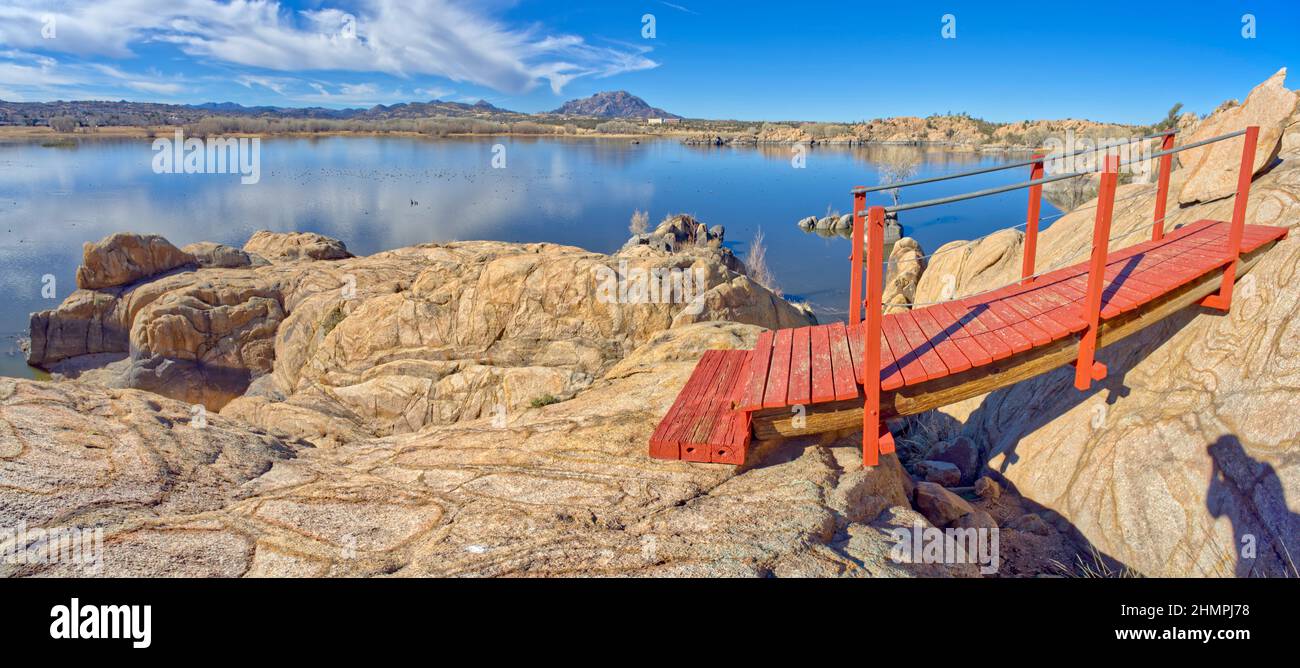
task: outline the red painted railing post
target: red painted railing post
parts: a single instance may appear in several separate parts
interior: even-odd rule
[[[849,307],[848,324],[851,328],[860,322],[862,305],[863,257],[863,234],[866,192],[854,192],[853,212],[851,268],[850,296]]]
[[[1164,227],[1170,177],[1172,167],[1173,153],[1161,156],[1159,166],[1158,189],[1155,206],[1152,241],[1160,241],[1164,235]],[[1163,136],[1160,151],[1170,151],[1174,145],[1175,134],[1171,132]]]
[[[1080,342],[1076,365],[1075,387],[1082,391],[1088,390],[1092,382],[1105,379],[1107,371],[1104,365],[1095,361],[1100,321],[1100,312],[1105,280],[1105,267],[1108,254],[1108,246],[1118,175],[1119,157],[1109,154],[1105,159],[1105,167],[1101,177],[1093,240],[1083,318],[1088,325]]]
[[[861,381],[866,395],[863,416],[863,466],[874,466],[879,464],[879,454],[894,452],[894,444],[892,436],[881,422],[881,381],[880,377],[883,274],[882,256],[885,221],[885,208],[878,206],[870,208],[868,216],[867,283],[865,311],[865,324],[862,328],[864,338],[862,371],[863,377]]]
[[[1041,207],[1042,185],[1038,184],[1030,187],[1026,224],[1022,265],[1022,283],[1027,282],[1034,273],[1036,257],[1036,247]],[[1037,161],[1032,165],[1030,179],[1037,180],[1043,178],[1044,170],[1043,155],[1037,154],[1033,156]]]
[[[1226,266],[1218,293],[1207,296],[1200,304],[1226,312],[1230,309],[1245,222],[1246,211],[1253,172],[1259,130],[1259,126],[1249,126],[1246,130],[1232,218],[1229,234],[1227,254],[1225,258]]]

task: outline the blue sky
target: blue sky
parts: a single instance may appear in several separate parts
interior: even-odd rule
[[[1238,98],[1280,68],[1300,65],[1300,2],[1127,3],[1102,1],[1064,6],[1047,2],[701,2],[546,0],[455,2],[447,0],[101,0],[90,2],[0,0],[0,100],[121,99],[186,103],[232,101],[253,105],[346,107],[432,99],[471,101],[483,98],[505,108],[531,112],[553,109],[566,100],[604,90],[625,89],[668,111],[691,117],[837,121],[963,111],[995,121],[1070,117],[1134,123],[1157,121],[1174,101],[1203,114],[1228,98]],[[1253,15],[1254,39],[1243,37],[1243,15]],[[945,15],[953,16],[956,38],[944,39]],[[653,17],[653,37],[648,39],[646,14]]]

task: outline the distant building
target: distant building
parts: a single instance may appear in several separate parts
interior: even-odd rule
[[[665,123],[663,118],[652,117],[647,119],[648,125],[659,125]]]

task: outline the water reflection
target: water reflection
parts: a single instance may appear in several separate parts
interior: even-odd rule
[[[70,149],[27,144],[0,144],[0,288],[11,297],[0,306],[0,374],[27,374],[19,356],[5,353],[14,335],[26,332],[28,312],[55,307],[72,289],[82,244],[118,231],[157,232],[179,245],[207,239],[239,246],[257,229],[313,231],[342,239],[358,255],[419,243],[472,239],[547,241],[612,253],[628,238],[628,219],[635,209],[649,210],[652,224],[670,213],[689,212],[708,225],[725,225],[729,246],[743,257],[749,240],[760,226],[768,239],[768,261],[786,294],[810,301],[823,320],[843,317],[847,297],[848,243],[844,233],[806,234],[795,226],[802,217],[852,209],[851,186],[877,183],[879,162],[890,147],[811,147],[803,169],[791,165],[791,146],[725,147],[684,146],[674,141],[572,140],[549,138],[501,138],[466,140],[427,140],[412,138],[325,137],[264,139],[259,184],[241,186],[238,175],[154,174],[149,141],[90,140]],[[969,238],[1019,222],[1026,198],[1022,192],[903,214],[904,229],[928,250],[952,238]],[[906,147],[917,154],[921,177],[996,163],[1008,157]],[[964,180],[959,185],[931,184],[904,191],[909,202],[1020,179],[996,174]],[[57,297],[51,301],[40,295],[45,273],[57,279]],[[505,146],[505,168],[492,168],[493,146]],[[888,203],[887,195],[877,194],[870,203]]]

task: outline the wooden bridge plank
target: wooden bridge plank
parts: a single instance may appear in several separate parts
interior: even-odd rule
[[[721,359],[720,351],[709,350],[701,357],[683,389],[677,397],[651,439],[651,456],[667,459],[682,459],[682,434],[693,422],[692,418],[695,414],[703,385],[710,381]]]
[[[897,318],[891,315],[883,318],[881,322],[882,334],[887,340],[895,358],[895,366],[899,375],[903,377],[903,385],[912,385],[922,382],[927,378],[918,353],[913,352],[910,344],[902,331]]]
[[[903,386],[904,380],[888,340],[882,331],[881,337],[880,362],[880,380],[882,389],[888,390],[896,389]],[[862,379],[864,362],[865,344],[862,333],[865,327],[861,322],[857,327],[848,329],[850,350],[854,366],[855,378]]]
[[[680,458],[680,445],[685,440],[684,433],[690,424],[697,410],[705,385],[711,381],[721,358],[717,351],[706,351],[697,364],[682,393],[680,393],[672,409],[670,409],[671,419],[666,418],[665,422],[670,426],[663,435],[663,439],[679,451],[673,458]]]
[[[1042,313],[1043,317],[1054,319],[1066,327],[1072,333],[1082,331],[1087,328],[1087,323],[1083,316],[1080,308],[1081,302],[1059,288],[1059,283],[1048,283],[1023,294],[1026,300],[1037,305],[1043,309]]]
[[[728,351],[710,350],[705,353],[715,353],[715,361],[705,381],[694,388],[690,406],[691,410],[678,418],[683,424],[675,436],[680,448],[680,460],[706,463],[711,460],[711,449],[707,443],[708,427],[717,413],[715,399],[725,379]]]
[[[767,381],[767,387],[764,394],[763,408],[784,407],[787,398],[793,333],[792,329],[781,329],[774,334],[772,354]]]
[[[993,359],[993,355],[977,341],[974,334],[960,318],[947,308],[949,302],[945,302],[920,309],[927,311],[942,330],[948,332],[953,343],[970,362],[975,367],[990,363]]]
[[[952,330],[960,331],[960,327],[953,323],[946,327],[940,325],[929,308],[923,308],[909,311],[914,320],[928,339],[928,343],[933,347],[947,369],[949,374],[957,373],[972,368],[973,364],[952,340]]]
[[[790,381],[788,392],[787,405],[797,405],[808,404],[811,400],[811,380],[810,335],[813,327],[801,327],[794,331],[792,343]]]
[[[858,383],[862,384],[863,353],[862,349],[863,337],[863,326],[860,322],[857,326],[847,327],[846,332],[848,340],[854,376]],[[886,369],[884,359],[889,356],[887,343],[881,348],[881,370]]]
[[[1025,315],[999,299],[993,298],[982,303],[990,319],[1000,322],[1005,331],[1015,333],[1008,337],[1010,341],[1014,341],[1018,338],[1029,343],[1024,349],[1046,344],[1053,340],[1052,335],[1044,328],[1027,319]],[[1019,344],[1012,347],[1018,348]]]
[[[818,327],[813,330],[811,340],[812,380],[812,403],[819,403],[834,401],[835,391],[831,353],[829,346],[829,333],[827,327]]]
[[[922,376],[925,381],[949,375],[949,371],[918,324],[914,320],[910,311],[904,311],[888,317],[895,319],[911,350],[918,357],[921,364]]]
[[[769,330],[759,333],[754,350],[754,354],[751,358],[743,390],[737,403],[737,409],[744,411],[753,411],[762,407],[772,350],[773,332]]]
[[[1034,337],[1035,346],[1040,345],[1068,336],[1071,332],[1077,318],[1062,321],[1050,316],[1049,312],[1055,307],[1028,299],[1022,294],[991,300],[988,305],[995,310],[999,305],[1019,315],[1019,320],[1012,324],[1017,330],[1028,335],[1034,334],[1030,327],[1037,328],[1046,333],[1046,340]],[[998,314],[1006,320],[1010,314]]]
[[[1134,262],[1130,265],[1126,263],[1116,269],[1116,275],[1127,267],[1129,273],[1125,278],[1125,285],[1131,288],[1133,292],[1140,294],[1141,298],[1134,299],[1138,306],[1144,304],[1165,293],[1166,289],[1162,283],[1151,280],[1147,272],[1159,263],[1159,259],[1144,252],[1133,257]]]
[[[1029,336],[1020,332],[1011,324],[998,315],[989,304],[980,302],[973,299],[965,299],[954,303],[960,308],[967,309],[968,313],[973,314],[974,318],[973,322],[986,329],[987,333],[995,337],[1012,350],[1013,354],[1028,350],[1036,344]],[[988,342],[984,347],[989,348],[997,347]]]
[[[834,381],[834,398],[838,401],[853,399],[859,397],[857,377],[854,371],[853,362],[846,329],[843,323],[837,322],[829,325],[829,343]]]
[[[700,413],[694,429],[688,437],[689,443],[697,445],[708,445],[716,422],[730,411],[730,397],[740,373],[740,363],[744,361],[744,356],[731,354],[735,351],[719,351],[723,353],[713,380],[705,390],[699,401]],[[706,452],[707,456],[712,452]]]
[[[993,361],[1007,358],[1013,354],[1011,347],[988,328],[984,322],[976,316],[973,309],[966,309],[954,302],[945,302],[936,306],[947,311],[951,317],[961,324],[964,332],[986,352],[990,359],[979,361],[980,365],[987,364]],[[972,354],[967,353],[969,359]]]

